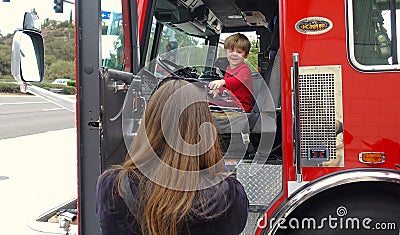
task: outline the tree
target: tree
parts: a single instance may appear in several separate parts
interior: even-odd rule
[[[253,68],[252,69],[252,70],[257,69],[258,63],[258,54],[260,50],[259,45],[257,40],[252,40],[251,42],[251,46],[248,58],[247,57],[247,62],[251,64]]]
[[[11,44],[8,44],[3,37],[1,41],[0,42],[0,75],[1,77],[5,77],[7,75],[9,76],[11,73]]]
[[[74,26],[67,21],[63,22],[59,22],[52,20],[46,19],[44,23],[42,28],[42,32],[44,40],[45,52],[45,80],[53,80],[57,78],[68,78],[73,79],[75,78],[74,59]]]
[[[57,78],[64,78],[75,79],[75,71],[74,62],[72,61],[57,60],[49,66],[46,76],[49,80],[53,80]]]

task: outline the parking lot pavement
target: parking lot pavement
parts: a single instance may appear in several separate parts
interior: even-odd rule
[[[76,141],[76,132],[75,128],[53,131],[21,137],[0,140],[0,234],[6,234],[31,235],[36,233],[28,228],[30,221],[34,220],[41,214],[73,198],[76,198],[77,192],[77,174]]]

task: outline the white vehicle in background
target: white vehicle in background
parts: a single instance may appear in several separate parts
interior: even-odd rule
[[[68,81],[72,80],[70,79],[58,78],[60,79],[56,79],[51,83],[54,84],[67,86]]]

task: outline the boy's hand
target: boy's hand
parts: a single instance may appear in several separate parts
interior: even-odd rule
[[[213,90],[217,89],[225,85],[226,85],[226,83],[224,79],[220,79],[222,80],[217,80],[213,81],[208,84],[208,87]]]
[[[210,90],[209,93],[210,94],[212,98],[215,98],[218,94],[219,96],[219,90]]]

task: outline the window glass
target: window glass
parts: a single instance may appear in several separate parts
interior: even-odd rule
[[[166,59],[172,62],[176,67],[174,68],[170,67],[173,71],[179,67],[185,67],[189,66],[194,67],[194,65],[202,65],[204,69],[204,61],[207,53],[204,53],[206,43],[206,39],[189,35],[177,30],[171,28],[165,25],[158,25],[163,29],[158,37],[156,32],[157,20],[153,17],[151,29],[144,68],[138,73],[143,77],[142,88],[142,95],[147,99],[149,99],[152,91],[160,79],[171,74],[157,60],[158,58],[163,60]],[[203,71],[198,68],[197,72],[201,73]],[[156,50],[152,56],[151,54],[153,49]],[[156,58],[152,58],[153,55]]]
[[[400,32],[400,4],[393,6],[390,5],[390,0],[353,0],[349,2],[349,13],[351,16],[349,23],[350,57],[352,64],[362,70],[398,69],[399,61],[398,63],[399,51],[398,36]],[[396,22],[391,19],[397,18]]]
[[[163,30],[159,39],[154,38],[157,20],[153,17],[153,23],[151,29],[151,33],[149,42],[149,46],[147,52],[146,61],[146,65],[149,65],[151,61],[150,54],[155,40],[159,40],[157,56],[162,56],[171,61],[175,63],[183,66],[188,65],[201,64],[205,63],[201,60],[205,60],[204,58],[200,58],[199,55],[207,55],[204,53],[186,53],[185,54],[186,50],[176,50],[188,47],[197,46],[201,46],[206,45],[206,39],[189,35],[174,29],[167,26],[163,26]],[[154,74],[159,77],[163,76],[163,72],[161,71],[159,66],[157,66]],[[192,60],[198,60],[203,62],[201,63],[197,63]]]
[[[150,36],[149,39],[147,51],[145,63],[146,65],[149,64],[151,59],[150,58],[154,41],[156,26],[156,20],[154,16],[153,18],[151,28]]]
[[[123,70],[124,59],[123,38],[122,10],[121,2],[122,1],[102,0],[101,3],[102,10],[101,15],[102,20],[101,24],[102,30],[101,44],[102,50],[102,66],[119,70]]]

